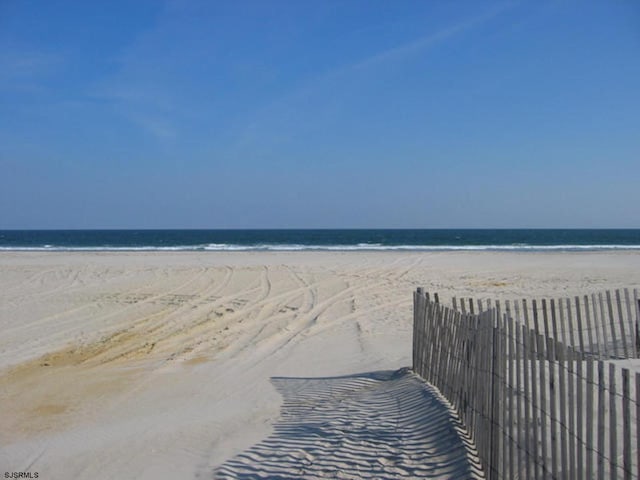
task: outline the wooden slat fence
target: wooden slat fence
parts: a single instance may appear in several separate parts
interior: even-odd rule
[[[623,479],[640,478],[640,372],[640,362],[628,360],[637,351],[634,324],[640,305],[627,291],[617,292],[570,300],[495,302],[454,301],[454,308],[446,307],[420,288],[414,295],[413,370],[441,390],[454,406],[475,442],[488,479]]]
[[[640,332],[639,327],[640,315],[639,302],[640,298],[638,289],[631,290],[626,288],[569,298],[530,300],[525,299],[505,303],[505,312],[516,321],[527,326],[538,334],[553,338],[577,352],[582,352],[585,358],[590,357],[594,359],[613,359],[640,358]],[[500,304],[489,300],[453,297],[452,302],[453,308],[464,313],[487,310],[494,304]]]

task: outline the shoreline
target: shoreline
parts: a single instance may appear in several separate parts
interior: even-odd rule
[[[392,246],[380,245],[363,246],[335,245],[322,246],[314,245],[291,246],[283,245],[255,246],[232,245],[221,247],[178,246],[164,247],[151,246],[131,247],[55,247],[51,246],[37,247],[0,247],[0,253],[184,253],[305,253],[379,253],[389,252],[410,253],[456,253],[460,252],[517,253],[609,253],[619,252],[624,253],[640,252],[640,245],[581,245],[563,244],[561,245],[516,245],[512,246],[486,245],[466,245],[462,246],[446,245],[439,246],[399,245]]]

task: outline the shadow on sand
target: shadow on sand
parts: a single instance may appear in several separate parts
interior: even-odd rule
[[[437,390],[406,369],[396,371],[383,371],[329,378],[294,378],[274,377],[270,380],[284,399],[280,418],[274,426],[274,433],[263,441],[225,463],[212,473],[214,479],[373,478],[378,479],[419,478],[449,478],[453,479],[482,478],[475,451],[456,415]]]

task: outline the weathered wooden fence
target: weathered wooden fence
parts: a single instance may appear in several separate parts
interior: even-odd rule
[[[538,333],[553,338],[576,351],[582,352],[587,357],[598,359],[609,359],[636,358],[640,357],[640,332],[638,328],[638,319],[640,318],[638,289],[623,289],[567,298],[509,301],[504,302],[504,313]],[[460,309],[463,313],[488,310],[495,306],[499,308],[501,303],[467,298],[457,299],[453,297],[452,302],[454,309]]]
[[[640,305],[632,301],[627,291],[584,299],[508,303],[488,302],[454,302],[455,309],[446,307],[419,288],[414,297],[413,367],[416,372],[439,389],[453,404],[474,439],[488,479],[593,479],[628,479],[640,477],[640,374],[633,371],[635,365],[640,372],[640,362],[628,359],[637,357],[636,327]]]

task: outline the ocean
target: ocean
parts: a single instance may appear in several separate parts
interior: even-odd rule
[[[589,251],[612,250],[640,250],[640,229],[278,229],[274,230],[0,230],[0,251],[300,251],[304,250],[323,251],[383,251],[387,250],[428,251],[482,250],[493,251]]]

